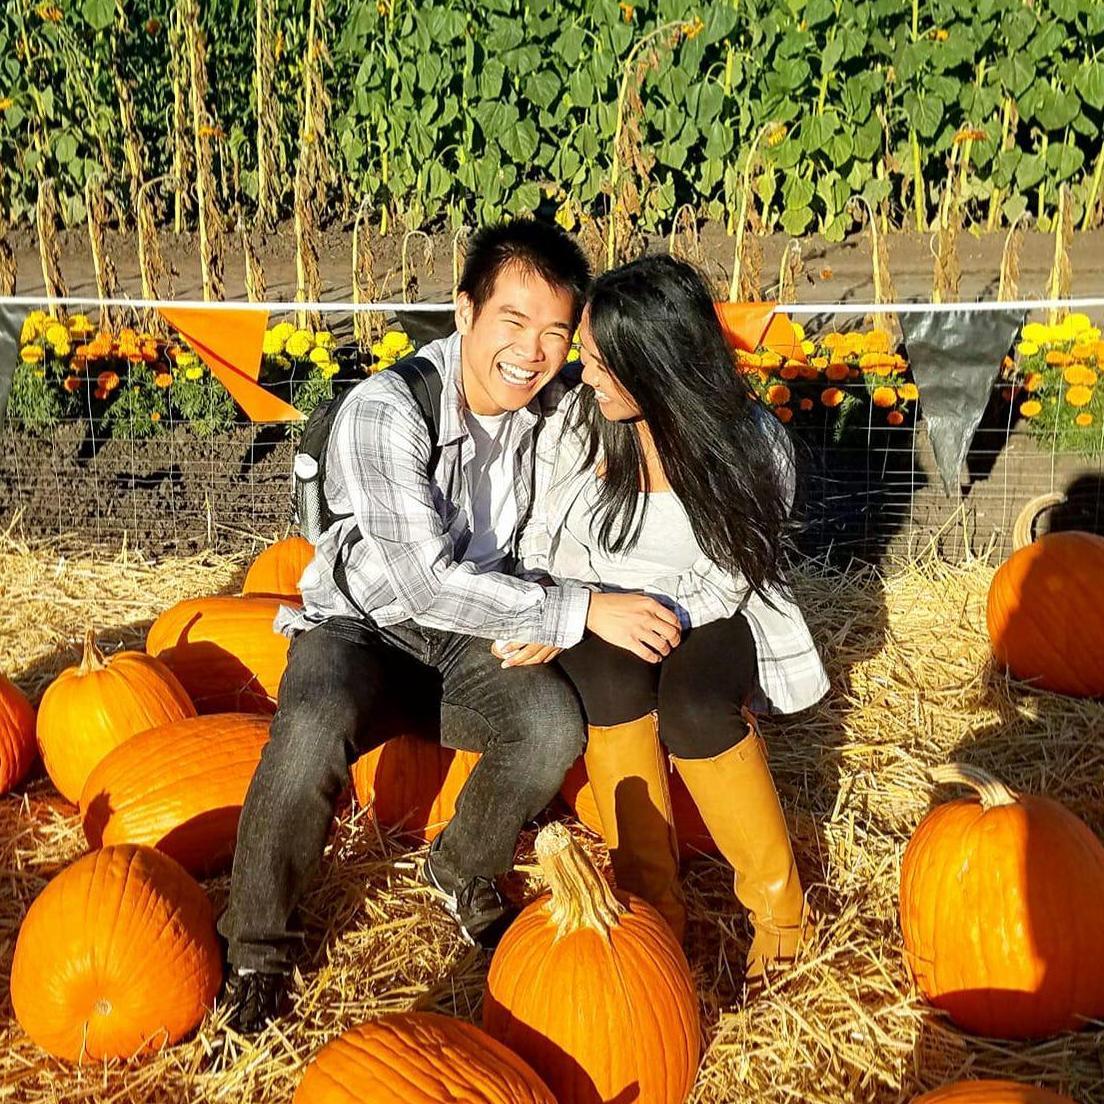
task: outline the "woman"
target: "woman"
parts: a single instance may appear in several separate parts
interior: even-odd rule
[[[767,964],[793,958],[805,927],[804,899],[786,826],[750,706],[788,713],[813,705],[827,691],[827,678],[802,616],[788,594],[783,567],[784,529],[794,490],[792,455],[783,427],[758,404],[735,368],[707,287],[691,265],[657,255],[624,266],[597,279],[580,326],[582,383],[543,429],[538,454],[538,511],[526,528],[519,551],[521,569],[608,590],[644,591],[677,612],[683,631],[676,647],[658,635],[637,641],[636,655],[591,636],[557,658],[579,691],[589,721],[586,764],[618,884],[657,906],[681,938],[685,921],[668,787],[665,747],[724,857],[736,868],[736,895],[748,909],[755,932],[748,959],[748,980],[760,979]],[[509,664],[548,661],[551,652],[533,647],[513,652]]]

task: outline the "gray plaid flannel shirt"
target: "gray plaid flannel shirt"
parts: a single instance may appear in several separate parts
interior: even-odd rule
[[[320,540],[300,583],[303,608],[281,607],[275,628],[288,636],[333,616],[367,616],[381,627],[411,620],[423,626],[488,638],[569,647],[582,639],[589,603],[588,589],[577,586],[552,586],[504,572],[514,568],[511,560],[501,572],[483,572],[463,558],[471,536],[468,467],[475,452],[463,416],[459,334],[455,334],[418,350],[440,370],[443,382],[438,443],[441,451],[431,480],[427,473],[432,447],[424,421],[404,381],[385,371],[357,384],[335,420],[328,447],[325,495],[335,513],[352,515],[333,524]],[[554,378],[529,405],[512,416],[505,447],[515,455],[514,484],[519,522],[528,515],[533,492],[535,431],[545,412],[562,394],[565,386]],[[352,605],[334,582],[333,566],[351,526],[358,525],[363,538],[351,548],[346,564],[347,584],[360,609]]]

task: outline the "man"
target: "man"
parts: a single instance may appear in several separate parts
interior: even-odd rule
[[[513,916],[493,880],[511,867],[519,829],[553,797],[583,743],[583,726],[576,695],[557,670],[541,660],[581,639],[587,629],[616,645],[632,649],[658,632],[668,648],[678,642],[678,619],[644,595],[608,595],[513,576],[516,535],[531,506],[534,436],[543,413],[565,390],[555,379],[567,356],[590,276],[579,247],[555,226],[522,220],[486,229],[473,238],[459,286],[455,334],[420,350],[442,377],[437,442],[433,442],[413,391],[395,372],[383,372],[355,386],[334,420],[326,457],[325,497],[341,518],[325,532],[301,581],[303,609],[282,609],[276,625],[293,640],[268,743],[246,798],[240,823],[229,905],[218,925],[228,944],[230,1024],[243,1033],[257,1032],[277,1012],[302,935],[292,916],[319,865],[337,799],[347,785],[348,764],[396,731],[391,719],[416,705],[412,669],[439,677],[441,742],[483,752],[459,797],[455,817],[435,842],[420,874],[442,897],[466,938],[491,948]],[[527,645],[504,663],[488,646],[492,639]]]

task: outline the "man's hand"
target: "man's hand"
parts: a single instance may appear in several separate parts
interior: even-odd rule
[[[502,664],[503,668],[541,664],[549,662],[559,655],[562,649],[557,647],[534,644],[508,643],[500,647],[500,642],[496,641],[492,646],[491,651],[496,657],[505,660]]]
[[[640,594],[596,593],[591,595],[586,623],[589,630],[609,643],[631,652],[647,662],[658,663],[680,643],[681,628],[678,616],[653,598]]]

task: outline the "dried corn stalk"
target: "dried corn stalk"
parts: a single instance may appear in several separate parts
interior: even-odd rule
[[[124,152],[127,169],[130,199],[132,208],[137,209],[137,196],[142,183],[144,160],[144,151],[141,137],[136,122],[134,104],[129,85],[117,71],[114,82],[118,99]]]
[[[754,207],[755,172],[759,159],[759,145],[764,138],[771,146],[786,136],[786,126],[772,122],[761,128],[751,144],[743,170],[739,198],[738,213],[730,221],[735,237],[732,272],[728,297],[730,301],[750,302],[758,300],[763,260],[761,244],[753,233],[759,224]]]
[[[247,297],[250,302],[262,302],[266,299],[267,286],[263,267],[249,231],[239,209],[238,227],[241,238],[245,272],[245,284]]]
[[[1074,224],[1071,198],[1068,186],[1064,184],[1060,187],[1057,217],[1055,221],[1055,242],[1053,263],[1048,284],[1048,299],[1065,299],[1070,296],[1072,285],[1072,271],[1069,252],[1073,242]],[[1048,324],[1053,326],[1059,322],[1069,311],[1065,308],[1051,308],[1048,312]]]
[[[371,247],[370,230],[363,219],[372,196],[366,195],[359,205],[353,229],[352,262],[352,291],[354,304],[374,301],[377,291],[373,274],[374,260]],[[355,339],[358,345],[364,347],[369,346],[375,338],[374,311],[356,311],[353,318]]]
[[[959,187],[961,176],[955,171],[959,145],[952,147],[947,183],[941,205],[936,233],[933,238],[932,252],[935,260],[933,283],[933,302],[938,303],[958,301],[961,270],[958,252],[958,240],[962,214]]]
[[[118,290],[116,268],[108,252],[106,243],[108,220],[108,213],[106,197],[99,176],[88,179],[85,189],[86,220],[97,288],[97,295],[102,300],[116,298]],[[101,325],[110,329],[113,325],[111,308],[101,305],[100,309]]]
[[[148,181],[140,188],[138,196],[138,239],[139,263],[142,285],[142,297],[148,299],[160,298],[167,289],[167,272],[162,255],[158,238],[156,212],[150,196],[151,189],[173,178],[166,176],[161,176]]]
[[[60,246],[57,231],[57,210],[53,182],[40,171],[36,209],[36,220],[43,280],[48,299],[68,296],[68,289],[61,272],[60,261]],[[51,303],[51,314],[56,313]]]
[[[190,114],[188,105],[189,67],[186,38],[183,29],[184,3],[179,0],[174,9],[169,33],[172,98],[169,139],[172,152],[172,177],[175,183],[173,222],[174,233],[179,235],[183,231],[188,215],[193,211],[194,201],[189,185],[193,175],[193,142],[189,120]]]
[[[214,173],[214,142],[219,132],[210,118],[207,107],[208,91],[205,36],[199,26],[198,0],[180,0],[188,62],[192,134],[196,171],[196,190],[198,209],[200,256],[203,296],[204,300],[222,300],[224,293],[223,223],[219,209]]]
[[[281,151],[279,105],[273,89],[275,62],[275,54],[273,46],[274,0],[256,0],[254,86],[256,98],[257,124],[256,144],[257,162],[257,220],[262,227],[270,228],[276,221],[280,199],[278,155]]]
[[[875,212],[869,202],[863,196],[855,196],[851,201],[854,207],[866,215],[871,242],[871,252],[872,274],[875,304],[893,303],[897,297],[888,262],[888,252],[884,234],[879,228]],[[874,329],[887,334],[894,339],[899,335],[899,326],[896,315],[877,312],[870,317],[869,323]]]
[[[1002,253],[997,299],[1001,301],[1012,301],[1018,298],[1018,282],[1020,274],[1020,256],[1024,236],[1021,228],[1022,214],[1013,223],[1006,237]]]

